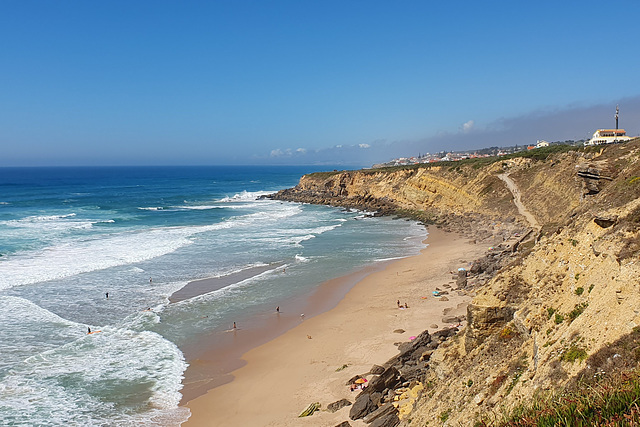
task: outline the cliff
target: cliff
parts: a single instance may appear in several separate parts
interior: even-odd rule
[[[640,360],[640,142],[635,139],[631,143],[550,154],[544,157],[502,159],[491,163],[472,162],[419,168],[351,171],[306,175],[295,188],[278,193],[276,198],[359,208],[415,216],[480,240],[488,233],[495,235],[501,227],[531,229],[530,240],[523,240],[505,250],[498,271],[477,285],[474,298],[467,311],[467,326],[456,335],[418,358],[424,368],[416,378],[424,388],[414,406],[400,411],[401,425],[462,425],[495,424],[520,402],[530,400],[545,393],[612,375],[616,371],[635,368]],[[514,196],[503,180],[505,175],[513,181],[525,213],[513,203]],[[478,274],[486,271],[480,259],[471,271]]]

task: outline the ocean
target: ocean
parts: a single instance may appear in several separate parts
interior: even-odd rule
[[[303,174],[324,169],[316,167],[216,167],[0,168],[0,425],[138,426],[143,425],[179,426],[189,415],[188,409],[179,406],[184,375],[188,365],[183,350],[204,338],[213,339],[233,324],[270,311],[286,299],[309,294],[325,281],[381,261],[415,254],[423,248],[424,228],[411,221],[372,217],[365,212],[269,200],[258,197],[295,185]],[[171,303],[169,297],[192,281],[227,277],[221,288],[191,293]]]

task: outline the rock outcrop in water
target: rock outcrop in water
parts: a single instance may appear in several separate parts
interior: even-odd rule
[[[423,387],[411,411],[396,413],[388,407],[383,415],[393,425],[395,415],[403,426],[447,424],[452,425],[473,425],[481,420],[490,422],[513,406],[540,393],[569,386],[582,379],[609,375],[612,371],[640,364],[640,350],[627,338],[640,330],[640,141],[630,143],[551,154],[547,157],[503,159],[490,164],[466,163],[433,166],[311,174],[303,177],[297,187],[279,192],[273,198],[331,205],[415,217],[471,237],[520,228],[521,241],[506,243],[475,262],[471,273],[485,275],[467,312],[468,327],[431,348],[419,344],[421,355],[417,361],[402,347],[398,356],[384,366],[382,385],[362,393],[350,411],[365,416],[382,409],[390,387],[420,383]],[[533,230],[515,208],[512,195],[497,175],[507,172],[518,187],[522,202],[542,228]]]

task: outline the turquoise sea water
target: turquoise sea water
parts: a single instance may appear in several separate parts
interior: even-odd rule
[[[178,406],[186,364],[182,349],[227,327],[233,322],[270,310],[284,299],[310,293],[322,282],[382,260],[417,253],[422,246],[423,228],[412,222],[369,217],[358,211],[257,199],[261,195],[296,185],[301,175],[319,169],[315,167],[150,167],[134,168],[0,168],[0,425],[68,425],[97,426],[178,425],[188,417],[188,410]],[[218,290],[170,304],[169,296],[193,280],[224,276],[244,271],[257,273]],[[287,275],[277,274],[285,267]],[[99,333],[87,334],[88,328]]]

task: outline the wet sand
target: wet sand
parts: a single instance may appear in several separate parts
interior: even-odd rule
[[[280,313],[276,312],[274,306],[272,312],[254,316],[239,322],[235,330],[231,328],[224,332],[214,331],[208,336],[202,337],[199,342],[183,349],[189,366],[185,374],[182,404],[205,394],[208,390],[234,380],[231,373],[247,363],[241,357],[248,351],[272,340],[305,321],[334,308],[354,285],[373,272],[382,270],[392,261],[379,263],[323,283],[318,289],[311,294],[285,300],[280,303]]]
[[[311,402],[320,402],[323,410],[330,403],[343,398],[353,401],[355,394],[345,384],[353,375],[367,373],[373,364],[382,364],[397,353],[396,343],[404,341],[426,329],[432,331],[447,326],[442,323],[443,311],[448,308],[451,315],[464,314],[471,297],[451,291],[446,302],[432,296],[432,291],[453,283],[452,272],[481,256],[487,248],[469,242],[466,238],[430,227],[427,242],[429,246],[416,256],[393,261],[368,271],[360,271],[350,279],[360,281],[345,295],[349,279],[344,278],[324,284],[317,293],[305,302],[310,311],[302,319],[297,312],[289,317],[299,324],[275,338],[258,339],[259,334],[249,328],[230,333],[233,339],[245,342],[247,348],[237,369],[231,373],[234,379],[211,389],[206,394],[194,393],[195,398],[184,398],[193,415],[184,426],[332,426],[348,419],[349,406],[334,413],[322,410],[309,417],[297,417]],[[283,313],[272,316],[273,322],[262,325],[266,329],[288,310],[282,305]],[[208,353],[211,359],[226,357],[222,354]],[[397,306],[398,300],[410,308],[401,310]],[[350,421],[352,426],[366,425],[361,421]],[[250,342],[259,345],[251,349]],[[393,331],[404,329],[402,334]]]

